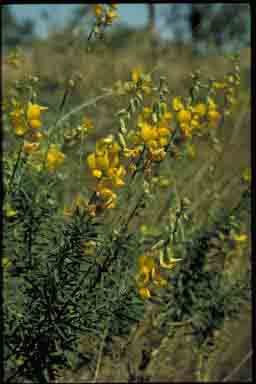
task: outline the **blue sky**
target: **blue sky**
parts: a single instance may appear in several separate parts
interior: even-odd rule
[[[42,36],[46,36],[47,31],[47,27],[44,21],[43,22],[40,18],[42,11],[48,11],[51,17],[51,24],[61,24],[65,22],[74,8],[79,6],[82,4],[39,4],[35,5],[27,4],[16,4],[12,6],[13,11],[18,19],[30,18],[36,21],[36,32]],[[120,4],[118,8],[120,16],[120,20],[124,23],[128,24],[132,26],[141,26],[145,25],[147,18],[147,8],[146,4]],[[158,16],[164,13],[169,4],[158,4],[156,8]],[[158,27],[162,29],[161,18],[157,18],[158,22]]]

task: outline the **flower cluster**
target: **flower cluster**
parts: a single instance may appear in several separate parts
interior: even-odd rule
[[[155,161],[159,161],[163,160],[166,154],[165,149],[169,142],[172,131],[173,131],[169,124],[172,118],[172,113],[167,110],[167,105],[164,103],[162,103],[164,110],[160,119],[156,122],[153,121],[153,108],[144,108],[143,112],[138,116],[137,125],[139,131],[137,135],[138,141],[144,143],[149,152],[149,159]]]
[[[52,172],[53,171],[57,168],[64,162],[65,156],[63,152],[59,150],[58,146],[53,144],[51,144],[49,150],[48,148],[46,163],[47,169]]]
[[[152,290],[154,286],[158,288],[165,287],[168,283],[166,279],[161,275],[160,267],[167,269],[173,269],[176,265],[181,259],[170,258],[167,263],[164,259],[164,251],[155,251],[153,252],[148,252],[143,255],[139,256],[138,261],[138,272],[135,278],[137,286],[140,296],[144,299],[150,298],[152,294]],[[160,261],[159,265],[154,257],[155,255],[160,256]]]
[[[150,73],[145,73],[139,68],[134,68],[131,72],[131,79],[127,81],[123,82],[119,80],[114,85],[114,90],[117,95],[132,94],[130,93],[140,96],[138,97],[142,97],[142,95],[151,95],[154,88]]]
[[[40,145],[40,141],[43,135],[39,130],[42,125],[41,116],[41,112],[47,111],[48,108],[29,102],[25,111],[18,103],[14,103],[14,110],[10,112],[11,123],[16,135],[24,138],[23,149],[24,153],[28,155],[34,153],[39,150]]]
[[[96,19],[95,24],[90,36],[93,34],[97,35],[97,34],[101,35],[106,27],[113,24],[113,21],[118,18],[118,13],[116,12],[117,6],[118,5],[113,3],[111,4],[100,4],[98,3],[93,5],[94,11],[94,12]]]
[[[93,177],[95,177],[97,181],[96,190],[96,194],[102,201],[101,208],[114,208],[116,205],[117,194],[112,190],[115,188],[122,188],[125,184],[123,177],[126,175],[125,167],[120,163],[120,158],[119,154],[121,149],[119,144],[115,141],[113,136],[111,135],[107,137],[100,140],[96,143],[96,151],[87,156],[87,163],[91,171]]]
[[[159,87],[154,87],[150,74],[144,74],[140,69],[134,69],[131,74],[131,80],[123,83],[119,82],[116,90],[118,94],[132,94],[128,108],[119,111],[120,121],[120,130],[118,134],[118,142],[114,142],[113,135],[98,141],[96,145],[96,151],[88,156],[87,162],[93,176],[97,179],[96,194],[102,201],[101,208],[112,208],[116,206],[117,196],[113,189],[121,187],[125,184],[123,177],[126,173],[124,166],[120,164],[120,160],[129,159],[126,169],[133,174],[142,169],[146,177],[152,175],[153,164],[160,163],[165,159],[168,151],[175,159],[181,156],[180,149],[189,159],[194,159],[196,155],[195,146],[192,142],[193,137],[211,133],[210,136],[214,135],[212,130],[218,127],[222,120],[224,112],[223,108],[215,96],[213,84],[207,87],[207,95],[192,97],[184,97],[174,96],[169,105],[165,97],[168,90],[163,79]],[[149,104],[144,105],[144,99],[146,95],[153,96],[153,91],[157,91],[161,94],[159,101],[154,101]],[[135,115],[135,129],[127,129],[132,115]],[[140,161],[143,166],[138,168]]]

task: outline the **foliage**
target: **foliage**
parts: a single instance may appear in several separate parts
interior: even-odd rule
[[[10,5],[4,5],[2,9],[2,16],[1,14],[3,25],[3,45],[13,48],[19,44],[29,44],[33,41],[34,35],[34,28],[35,26],[32,20],[28,19],[18,23],[13,13]]]

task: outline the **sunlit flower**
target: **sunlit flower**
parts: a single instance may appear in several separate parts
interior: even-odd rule
[[[103,12],[103,8],[102,4],[95,4],[94,7],[95,16],[97,17],[101,16]]]
[[[147,142],[151,140],[157,139],[158,135],[156,128],[145,122],[142,126],[141,129],[141,135],[144,141]]]
[[[235,234],[230,238],[236,242],[241,243],[247,241],[248,237],[246,234]]]
[[[106,14],[106,24],[110,25],[112,24],[114,19],[118,18],[118,15],[116,11],[111,9],[109,9]]]
[[[139,68],[134,68],[132,71],[131,75],[132,81],[137,83],[141,78],[142,72],[143,71]]]
[[[140,289],[139,287],[139,291],[138,289],[140,295],[142,299],[147,299],[151,297],[151,294],[150,289],[145,287],[141,287]]]
[[[46,111],[49,109],[46,107],[41,106],[37,104],[33,104],[30,102],[28,103],[27,114],[27,119],[30,120],[40,120],[41,116],[41,112]]]
[[[22,108],[18,107],[16,107],[16,109],[14,111],[10,112],[11,123],[16,135],[18,136],[22,136],[28,131],[28,127],[25,120],[24,115],[24,111]]]
[[[179,111],[177,115],[177,120],[181,123],[189,123],[192,117],[191,112],[188,110],[183,109]]]
[[[15,217],[17,215],[17,211],[14,209],[8,204],[5,204],[7,205],[3,207],[3,210],[6,217],[9,218]]]
[[[64,153],[59,150],[53,145],[52,145],[48,151],[46,160],[47,168],[52,171],[54,170],[61,165],[64,161],[65,157]]]
[[[207,109],[205,104],[201,103],[199,103],[196,105],[195,106],[193,110],[193,112],[197,113],[200,117],[204,117],[206,113]]]
[[[221,118],[221,114],[216,110],[209,110],[208,115],[207,115],[211,126],[214,127],[218,126],[219,123]]]
[[[164,259],[164,252],[161,252],[160,250],[160,266],[166,269],[173,269],[179,261],[183,260],[181,259],[169,258],[168,262],[167,263]]]
[[[180,97],[174,97],[172,103],[173,110],[176,111],[176,112],[181,110],[184,109],[184,106],[182,102],[181,101]]]
[[[40,146],[40,143],[24,142],[23,149],[24,153],[29,154],[30,154],[38,150]]]

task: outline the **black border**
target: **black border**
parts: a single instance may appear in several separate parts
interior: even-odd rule
[[[256,127],[255,120],[255,95],[256,77],[255,56],[256,48],[255,44],[256,36],[256,30],[252,20],[256,20],[256,13],[252,1],[237,1],[229,2],[225,1],[221,3],[231,3],[235,5],[237,3],[244,3],[250,5],[251,17],[251,101],[251,147],[251,158],[252,180],[251,191],[252,189],[252,197],[251,201],[252,215],[251,217],[252,221],[251,227],[252,249],[251,265],[252,269],[251,279],[252,301],[252,347],[253,351],[252,360],[252,382],[256,382],[256,369],[255,365],[256,361],[255,351],[256,339],[256,268],[255,243],[256,229],[255,222],[256,218],[255,201],[256,186],[255,182],[256,170],[255,153],[256,149],[255,146],[256,142],[255,131]],[[70,4],[72,3],[63,1],[60,3],[47,1],[40,3],[33,1],[20,2],[14,1],[8,1],[1,3],[1,20],[2,18],[2,5],[9,5],[14,4],[18,5],[55,4]],[[2,158],[3,149],[2,144],[2,119],[1,117],[0,142],[0,193],[3,197]],[[3,332],[0,332],[0,359],[1,363],[0,368],[0,377],[4,378],[3,361]],[[2,305],[3,273],[2,268],[0,268],[0,275],[1,303]],[[1,331],[3,328],[3,307],[1,304],[0,309],[0,317]],[[2,209],[3,199],[1,199],[1,205],[0,224],[2,229],[3,220]],[[1,89],[0,87],[1,107],[2,105],[2,70],[0,75]],[[196,3],[219,3],[216,1],[212,1],[200,2],[200,1]],[[3,233],[1,230],[0,235],[0,241],[2,245]],[[129,4],[138,3],[138,2],[129,1],[123,4]],[[76,1],[71,4],[84,4],[84,2],[78,2]],[[164,3],[169,3],[164,1],[158,1],[157,4]],[[2,27],[1,29],[1,41],[2,43]],[[2,53],[3,46],[1,43],[1,53]],[[181,1],[177,3],[183,3],[183,1]],[[119,2],[117,3],[121,4],[124,2]],[[185,0],[184,3],[189,3]]]

